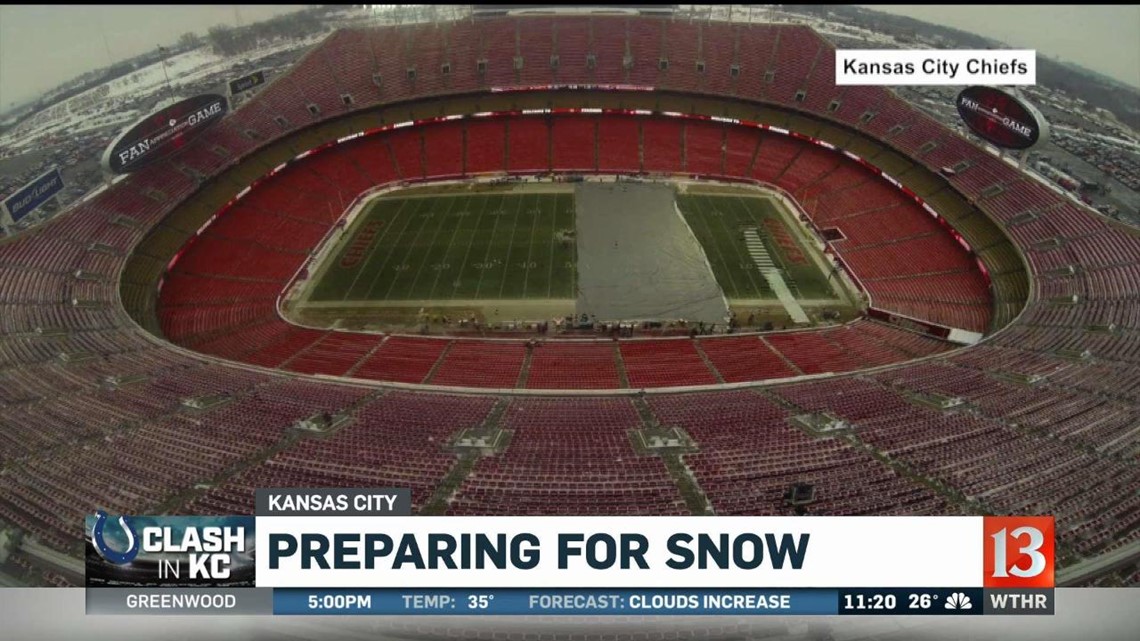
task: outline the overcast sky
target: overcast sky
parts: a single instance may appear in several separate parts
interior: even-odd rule
[[[305,5],[200,5],[182,6],[160,5],[0,5],[0,112],[7,110],[12,102],[24,102],[80,74],[153,50],[159,45],[171,45],[184,33],[193,31],[203,35],[211,27],[222,24],[234,27],[239,19],[243,25],[299,9]]]
[[[870,9],[903,15],[927,22],[955,28],[1002,41],[1014,48],[1035,49],[1040,53],[1078,64],[1136,87],[1140,87],[1140,4],[1124,5],[862,5]]]
[[[217,24],[235,25],[239,19],[245,24],[295,10],[302,5],[109,6],[105,5],[60,6],[0,5],[0,113],[14,102],[23,102],[80,74],[173,42],[185,31],[203,33]],[[1140,6],[1018,6],[1014,5],[982,6],[866,5],[875,8],[996,38],[1018,48],[1031,48],[1075,62],[1140,88]]]

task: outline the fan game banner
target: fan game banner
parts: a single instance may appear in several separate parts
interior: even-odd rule
[[[915,614],[928,615],[1053,614],[1054,520],[1050,516],[844,517],[815,516],[633,517],[412,517],[410,489],[372,489],[265,489],[256,491],[256,516],[130,516],[98,512],[87,517],[87,614],[464,615],[758,615]]]

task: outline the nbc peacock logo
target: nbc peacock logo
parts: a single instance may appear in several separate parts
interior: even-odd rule
[[[971,609],[972,607],[971,599],[965,594],[961,592],[953,592],[945,602],[944,607],[948,610],[956,610]]]

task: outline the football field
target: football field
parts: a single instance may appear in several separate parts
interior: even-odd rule
[[[781,206],[768,197],[732,194],[690,193],[677,195],[677,203],[689,226],[703,247],[713,271],[726,296],[730,299],[773,299],[775,295],[749,250],[748,242],[750,236],[763,245],[762,257],[766,253],[774,268],[778,269],[794,297],[800,300],[830,300],[836,296],[817,258],[815,248],[808,246],[798,232],[787,224],[776,207]]]
[[[312,303],[331,303],[423,301],[454,301],[574,298],[576,269],[574,200],[572,192],[553,193],[529,191],[500,193],[465,193],[382,197],[368,204],[317,275],[307,300]]]
[[[447,185],[418,187],[390,193],[368,202],[346,230],[332,240],[306,280],[291,295],[285,309],[304,325],[376,329],[422,323],[424,318],[467,318],[482,322],[548,319],[589,313],[607,319],[697,317],[681,304],[708,297],[685,288],[706,275],[714,297],[739,313],[780,321],[800,300],[804,306],[833,307],[846,304],[828,282],[826,265],[779,203],[766,194],[745,189],[708,186],[671,189],[656,200],[638,197],[629,203],[632,186],[590,187],[569,184],[533,183],[513,185]],[[668,223],[685,221],[678,229]]]

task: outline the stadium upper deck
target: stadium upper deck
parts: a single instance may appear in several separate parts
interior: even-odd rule
[[[1137,464],[1140,375],[1137,260],[1140,238],[1064,199],[879,88],[833,87],[831,46],[806,27],[683,22],[651,18],[545,17],[337,31],[276,83],[173,160],[147,168],[39,229],[0,244],[0,463],[0,519],[28,535],[9,564],[28,569],[27,580],[68,583],[68,571],[38,546],[78,554],[75,524],[94,502],[119,513],[244,511],[251,506],[253,487],[276,485],[399,485],[412,487],[417,511],[469,513],[782,513],[781,491],[792,481],[816,484],[819,513],[1056,513],[1063,582],[1113,574],[1126,583],[1138,583],[1140,472]],[[487,108],[515,100],[497,90],[554,86],[625,85],[686,97],[692,112],[722,108],[722,100],[743,101],[811,115],[814,121],[783,115],[784,127],[816,121],[816,131],[852,132],[875,138],[888,148],[870,157],[892,173],[915,162],[931,172],[955,168],[938,191],[953,190],[1001,227],[1025,257],[1032,279],[1025,310],[1013,323],[976,346],[939,358],[864,375],[827,377],[766,390],[540,399],[397,391],[317,380],[221,363],[171,346],[138,327],[125,309],[147,310],[156,300],[145,284],[163,267],[140,263],[118,280],[135,245],[192,194],[215,199],[266,172],[271,166],[239,163],[256,151],[276,150],[284,158],[328,140],[348,115],[398,122],[415,104],[475,98]],[[626,432],[676,425],[692,440],[692,452],[659,456],[634,449]],[[512,433],[499,455],[484,457],[442,445],[469,430]],[[649,353],[632,343],[620,349],[644,365],[627,373],[636,388],[639,374],[682,371],[691,357]],[[329,411],[351,419],[327,439],[305,439],[289,428],[294,421]],[[816,438],[788,419],[807,415],[809,424],[828,414],[853,426],[843,438]],[[493,371],[502,350],[464,349],[468,372]],[[164,235],[171,253],[192,233]],[[398,359],[426,361],[421,349],[406,349]],[[574,92],[548,97],[574,103]],[[693,472],[677,477],[677,462]],[[209,179],[227,169],[223,184]]]

